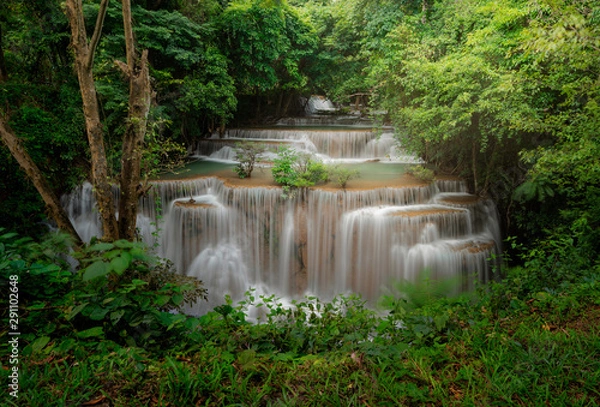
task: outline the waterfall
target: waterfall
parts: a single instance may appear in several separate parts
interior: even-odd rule
[[[157,248],[157,253],[173,261],[178,271],[202,280],[209,293],[210,302],[188,307],[187,312],[201,314],[222,303],[225,295],[240,301],[249,287],[259,287],[260,292],[290,298],[310,293],[326,299],[340,293],[355,292],[374,302],[394,281],[413,280],[426,269],[432,278],[451,278],[459,280],[464,290],[491,279],[492,257],[500,253],[500,230],[494,202],[468,194],[465,183],[459,180],[437,180],[431,184],[388,185],[388,172],[374,172],[370,177],[380,183],[376,186],[344,190],[334,187],[308,189],[284,199],[281,188],[240,183],[236,187],[212,175],[186,179],[154,181],[149,194],[141,199],[138,226],[140,238]],[[290,129],[283,127],[279,129],[231,129],[225,139],[204,140],[202,149],[222,159],[231,158],[233,142],[237,140],[259,140],[278,145],[283,142],[320,156],[359,159],[385,157],[381,162],[368,164],[389,170],[396,142],[391,132],[378,133],[366,128],[338,128],[325,130],[305,128]],[[78,232],[86,242],[101,231],[91,185],[87,183],[63,198],[62,202]],[[418,162],[413,156],[406,162]]]
[[[242,141],[263,143],[270,151],[275,151],[280,147],[285,145],[300,151],[317,155],[326,161],[331,160],[379,160],[393,162],[421,163],[421,161],[403,151],[390,128],[375,129],[371,127],[359,126],[353,126],[301,127],[287,127],[282,125],[268,128],[248,128],[230,129],[224,134],[224,138],[200,140],[196,146],[196,155],[212,158],[232,160],[236,158],[233,148],[235,144]]]

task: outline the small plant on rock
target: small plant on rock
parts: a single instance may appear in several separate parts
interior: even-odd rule
[[[329,173],[325,165],[309,154],[304,153],[300,153],[290,148],[280,148],[278,152],[278,156],[274,161],[272,172],[275,181],[282,186],[286,195],[294,188],[305,188],[313,186],[320,182],[326,182],[329,178]]]
[[[433,181],[435,177],[434,171],[421,165],[415,165],[410,167],[407,171],[407,173],[412,175],[419,180],[428,183]]]
[[[345,191],[347,184],[350,179],[359,178],[360,174],[358,170],[351,170],[347,168],[338,165],[334,165],[329,168],[329,177],[332,181],[338,185]]]
[[[234,170],[240,179],[250,178],[259,155],[263,153],[266,149],[265,145],[261,143],[260,144],[247,142],[236,143],[235,147],[236,153],[236,160],[238,163]]]

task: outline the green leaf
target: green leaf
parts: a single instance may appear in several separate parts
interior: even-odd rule
[[[124,249],[128,248],[132,248],[136,246],[135,243],[125,240],[119,240],[114,242],[114,245],[119,248]]]
[[[99,306],[95,306],[97,307],[93,308],[89,316],[90,319],[95,320],[100,320],[104,319],[104,318],[109,311],[108,309],[103,308]]]
[[[158,296],[155,301],[155,305],[159,307],[163,306],[169,302],[171,298],[169,295],[160,295],[162,296]]]
[[[124,271],[128,268],[131,263],[131,257],[128,253],[124,253],[120,256],[116,257],[112,259],[110,263],[110,267],[119,275],[122,275]],[[127,254],[127,256],[123,255]]]
[[[115,324],[119,322],[122,317],[125,313],[125,311],[121,309],[121,310],[114,311],[110,313],[110,319],[113,324]]]
[[[39,352],[47,345],[51,338],[47,336],[37,337],[36,340],[31,344],[32,352],[32,353],[36,353]]]
[[[12,232],[4,234],[0,237],[1,240],[6,240],[11,239],[19,235],[18,234],[13,232]]]
[[[149,261],[150,260],[150,256],[146,253],[146,251],[138,247],[134,247],[130,252],[130,253],[133,258],[133,259],[145,261]]]
[[[172,298],[172,303],[175,305],[179,305],[183,302],[184,298],[184,296],[180,294],[174,294]]]
[[[114,244],[110,243],[98,243],[89,247],[89,250],[92,251],[106,251],[114,248]]]
[[[92,337],[101,336],[104,334],[103,329],[102,327],[95,327],[77,333],[78,338],[88,338]]]
[[[110,267],[105,263],[101,260],[100,260],[93,263],[87,267],[83,275],[83,281],[88,281],[100,277],[107,275],[110,271]]]
[[[70,320],[80,313],[89,303],[86,302],[86,303],[81,304],[76,307],[69,312],[67,312],[66,319],[69,320]]]

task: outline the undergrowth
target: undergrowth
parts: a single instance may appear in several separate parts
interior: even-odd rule
[[[447,296],[425,280],[401,285],[405,295],[385,298],[379,303],[383,308],[372,309],[359,296],[341,296],[326,302],[310,296],[285,305],[276,297],[257,296],[252,290],[239,305],[228,301],[202,317],[190,317],[177,312],[183,303],[203,299],[205,293],[199,284],[173,276],[168,265],[153,258],[137,243],[119,242],[89,246],[79,257],[79,266],[71,267],[59,248],[68,246],[58,235],[39,244],[5,232],[0,238],[0,283],[2,298],[8,298],[10,275],[19,275],[19,307],[20,349],[18,399],[10,396],[4,385],[0,393],[5,406],[70,406],[91,405],[114,406],[326,406],[561,405],[590,406],[600,404],[600,285],[598,268],[581,272],[577,279],[549,290],[540,280],[529,281],[527,268],[509,269],[502,282],[492,282],[471,295]],[[0,348],[2,380],[7,380],[13,366],[9,361],[8,328],[2,328]],[[8,320],[7,311],[2,306],[2,319]],[[248,318],[251,307],[256,318]]]

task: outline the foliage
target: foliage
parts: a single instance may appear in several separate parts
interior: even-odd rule
[[[171,313],[173,328],[163,325],[161,346],[130,347],[126,340],[112,341],[105,336],[111,320],[124,311],[121,321],[138,312],[154,314],[150,307],[161,295],[143,296],[164,286],[164,281],[140,283],[149,264],[141,247],[131,242],[98,243],[85,249],[85,267],[75,273],[65,269],[59,253],[68,245],[60,234],[39,243],[2,231],[0,237],[0,287],[5,295],[10,275],[19,274],[20,324],[34,329],[21,335],[20,386],[18,403],[7,398],[7,405],[55,406],[99,402],[123,406],[179,404],[192,405],[255,404],[320,406],[325,405],[432,405],[503,404],[512,399],[528,405],[555,404],[596,405],[600,400],[597,385],[600,369],[597,353],[600,315],[600,284],[597,267],[585,270],[567,284],[553,285],[552,278],[542,272],[531,279],[535,264],[508,270],[505,280],[492,283],[470,296],[447,297],[454,292],[454,284],[435,281],[426,273],[413,283],[397,284],[400,293],[390,293],[381,303],[390,313],[377,312],[356,295],[340,296],[327,302],[310,296],[287,303],[273,296],[257,296],[252,289],[238,305],[229,301],[198,318]],[[8,376],[8,345],[0,344],[2,380]],[[121,296],[124,302],[100,321],[87,307],[92,304],[99,316]],[[94,278],[100,261],[113,271]],[[130,257],[133,265],[118,276],[121,261]],[[115,283],[112,291],[101,294],[94,289]],[[175,306],[173,293],[168,293],[164,305]],[[115,281],[128,275],[129,283]],[[94,303],[94,295],[105,298]],[[74,298],[89,305],[75,304]]]
[[[272,90],[278,87],[296,89],[302,89],[307,80],[301,69],[302,59],[310,54],[316,43],[316,36],[310,24],[301,18],[295,10],[284,2],[274,2],[258,0],[247,2],[232,2],[222,15],[221,26],[225,34],[226,47],[229,59],[233,62],[232,67],[238,90],[247,94],[252,94],[256,91],[263,92]]]
[[[456,3],[438,3],[427,27],[414,20],[408,20],[397,26],[388,36],[385,42],[386,52],[381,55],[371,71],[373,82],[377,87],[376,99],[382,107],[389,110],[402,135],[402,144],[415,152],[426,161],[446,171],[457,172],[471,181],[474,192],[486,194],[498,172],[512,174],[509,170],[517,164],[519,146],[526,146],[527,135],[535,131],[534,122],[537,113],[533,105],[531,83],[512,68],[530,62],[515,52],[526,23],[527,9],[516,2],[504,1],[460,4]]]
[[[516,219],[522,230],[522,241],[539,241],[536,248],[546,252],[551,245],[571,238],[576,251],[584,252],[592,263],[597,260],[600,248],[598,241],[598,185],[600,181],[600,167],[597,158],[600,151],[597,130],[600,120],[600,89],[595,68],[600,58],[600,52],[594,39],[598,34],[597,17],[600,10],[597,5],[589,2],[541,2],[535,9],[541,16],[527,29],[522,49],[533,58],[539,69],[528,72],[528,78],[538,86],[544,103],[543,111],[536,124],[553,137],[553,144],[540,145],[537,149],[521,153],[522,159],[529,169],[526,180],[514,193],[520,204]]]
[[[428,183],[432,182],[435,178],[435,174],[433,170],[424,166],[420,165],[413,165],[407,169],[407,173],[412,175],[419,180]]]
[[[343,167],[339,165],[328,166],[329,179],[345,190],[349,180],[357,178],[361,175],[358,170],[350,170],[349,168]]]
[[[429,345],[443,341],[450,330],[459,328],[457,311],[460,306],[465,306],[469,300],[467,296],[454,298],[459,291],[459,281],[454,278],[433,278],[430,270],[425,269],[417,276],[416,281],[401,281],[393,284],[393,289],[379,300],[379,306],[389,311],[387,323],[395,326],[399,325],[406,329],[398,334],[404,341],[415,344],[425,344]]]
[[[310,21],[285,1],[253,0],[251,1],[233,1],[229,3],[218,20],[219,31],[223,33],[219,47],[229,59],[229,73],[235,82],[236,95],[240,103],[236,119],[255,122],[285,115],[293,99],[298,97],[300,92],[306,92],[309,79],[306,67],[319,39]]]
[[[236,160],[239,163],[234,167],[234,171],[241,179],[246,178],[250,178],[255,164],[258,159],[259,155],[266,151],[266,146],[261,143],[243,142],[245,143],[236,143],[235,147],[236,151]]]
[[[340,2],[332,1],[317,1],[303,2],[303,8],[311,17],[320,39],[316,50],[307,67],[310,73],[310,86],[314,93],[324,94],[333,100],[346,103],[350,102],[351,96],[357,93],[370,95],[372,88],[365,74],[375,55],[382,51],[382,41],[386,36],[405,15],[413,12],[412,7],[407,7],[406,2],[357,0]]]
[[[113,243],[99,243],[93,244],[84,250],[79,257],[83,267],[79,273],[84,284],[83,292],[75,301],[71,310],[66,313],[67,320],[82,324],[86,329],[78,335],[103,336],[116,342],[123,342],[131,346],[160,346],[166,332],[184,328],[185,316],[169,311],[181,311],[183,305],[205,297],[206,292],[199,281],[179,275],[174,271],[172,264],[161,262],[157,263],[147,253],[143,244],[119,240]]]
[[[318,183],[327,181],[329,177],[328,170],[323,163],[314,159],[310,154],[304,153],[300,153],[293,149],[288,147],[283,147],[279,149],[277,158],[273,160],[272,172],[275,182],[283,186],[285,195],[296,188],[305,188],[313,186]]]
[[[155,177],[161,173],[174,170],[183,166],[187,155],[187,150],[185,146],[176,142],[170,138],[166,138],[159,130],[160,125],[160,121],[156,120],[150,124],[144,142],[144,150],[142,158],[142,173],[144,177],[149,178]]]
[[[153,87],[157,92],[157,99],[161,108],[155,110],[156,120],[169,121],[174,125],[161,128],[169,137],[183,138],[191,144],[190,133],[209,133],[230,121],[237,105],[233,80],[227,71],[227,60],[221,50],[215,44],[214,28],[212,23],[197,23],[174,9],[148,9],[136,5],[132,10],[135,21],[134,30],[139,49],[148,49],[152,76],[154,80]],[[110,130],[118,135],[122,133],[123,118],[126,114],[125,108],[128,95],[119,71],[113,64],[114,60],[120,58],[123,41],[122,27],[119,4],[113,4],[109,9],[104,29],[111,34],[103,36],[97,64],[97,87],[106,112],[106,122]]]
[[[19,307],[25,311],[21,320],[21,324],[37,328],[24,337],[33,346],[49,336],[57,337],[56,341],[49,344],[47,340],[36,348],[27,351],[68,351],[79,341],[92,341],[91,345],[97,345],[99,341],[106,340],[125,345],[159,349],[171,340],[173,333],[188,329],[186,325],[187,318],[180,313],[184,305],[206,298],[206,292],[200,281],[177,274],[170,263],[153,259],[142,244],[120,240],[113,243],[96,243],[75,254],[81,264],[76,272],[70,271],[66,252],[70,244],[63,235],[54,234],[39,244],[28,238],[18,239],[15,233],[6,233],[0,236],[2,285],[2,291],[6,295],[6,283],[11,275],[17,275],[19,283]]]

